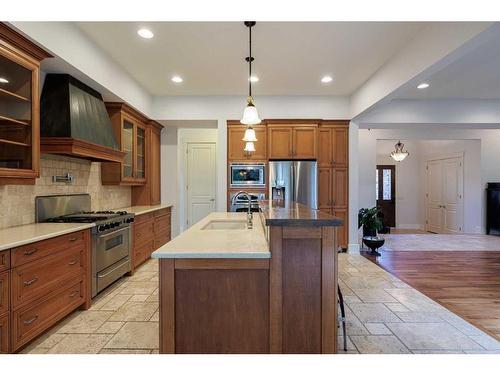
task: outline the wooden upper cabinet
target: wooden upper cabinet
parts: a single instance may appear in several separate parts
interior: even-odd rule
[[[40,139],[39,118],[40,114],[39,101],[39,73],[41,60],[51,56],[47,53],[4,24],[0,22],[0,159],[0,184],[34,184],[35,180],[39,175]]]
[[[293,130],[293,159],[316,159],[317,155],[316,146],[316,138],[317,126],[296,126],[292,128]]]
[[[242,139],[243,139],[246,126],[239,124],[228,125],[228,159],[232,161],[237,161],[254,160],[265,161],[267,158],[267,133],[265,125],[259,125],[253,126],[256,134],[257,142],[254,143],[256,151],[254,152],[248,152],[244,151],[245,143]]]
[[[317,125],[313,124],[299,124],[295,125],[281,124],[270,124],[268,127],[268,153],[269,159],[317,159],[317,152],[316,139]]]
[[[131,107],[124,103],[106,103],[106,107],[111,120],[115,136],[119,143],[122,151],[125,155],[123,162],[119,163],[106,162],[101,164],[101,179],[103,184],[141,185],[146,183],[147,174],[146,172],[147,168],[146,145],[149,141],[148,137],[149,133],[147,130],[149,119]]]
[[[293,130],[291,127],[287,127],[275,125],[268,125],[268,153],[269,159],[289,159],[293,157]]]
[[[317,146],[318,144],[318,167],[331,167],[333,162],[333,148],[332,129],[328,128],[320,128],[318,131]]]
[[[161,132],[164,127],[155,121],[149,121],[147,128],[145,128],[145,172],[146,179],[145,183],[138,186],[133,186],[131,200],[132,205],[155,205],[161,203]],[[140,156],[138,156],[137,162],[140,166],[141,164]]]
[[[347,166],[348,162],[348,128],[333,128],[332,131],[333,143],[332,141],[333,147],[333,165],[337,167],[343,166],[341,167]]]

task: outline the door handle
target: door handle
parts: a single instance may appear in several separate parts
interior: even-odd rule
[[[215,201],[215,198],[211,198],[210,201],[213,201],[211,202]]]

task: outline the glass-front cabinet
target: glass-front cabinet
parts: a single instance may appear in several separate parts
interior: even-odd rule
[[[19,48],[13,43],[14,37],[20,38],[17,34],[0,23],[0,184],[32,184],[39,173],[39,71],[40,59],[49,55],[43,55],[43,51],[35,51],[40,54],[37,58],[29,53],[28,46],[22,39],[16,39],[21,43]]]
[[[146,155],[147,149],[146,145],[147,141],[147,118],[137,111],[124,103],[105,103],[114,129],[115,135],[121,146],[121,151],[126,154],[122,163],[102,163],[101,170],[101,181],[105,184],[142,185],[146,183],[146,166],[147,160]]]

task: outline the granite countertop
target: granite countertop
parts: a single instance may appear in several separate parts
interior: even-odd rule
[[[339,218],[323,212],[322,211],[313,209],[305,205],[291,201],[277,200],[262,200],[258,203],[265,221],[265,226],[339,226],[343,225],[343,220]]]
[[[165,208],[172,207],[172,204],[158,204],[160,205],[142,206],[133,206],[116,209],[116,211],[127,211],[128,213],[132,213],[136,215],[139,215],[151,212]]]
[[[33,223],[35,224],[30,224],[6,228],[0,230],[0,251],[39,241],[86,229],[94,227],[95,223]]]
[[[228,258],[271,258],[262,223],[259,215],[253,215],[253,229],[233,229],[203,229],[210,221],[229,221],[237,224],[241,222],[246,225],[246,213],[213,212],[209,215],[175,238],[171,241],[161,247],[152,254],[152,258],[217,258],[221,259]]]

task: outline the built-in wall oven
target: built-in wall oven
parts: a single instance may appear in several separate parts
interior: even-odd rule
[[[240,163],[230,163],[230,188],[260,188],[265,187],[266,183],[265,164],[263,163],[246,164]]]

